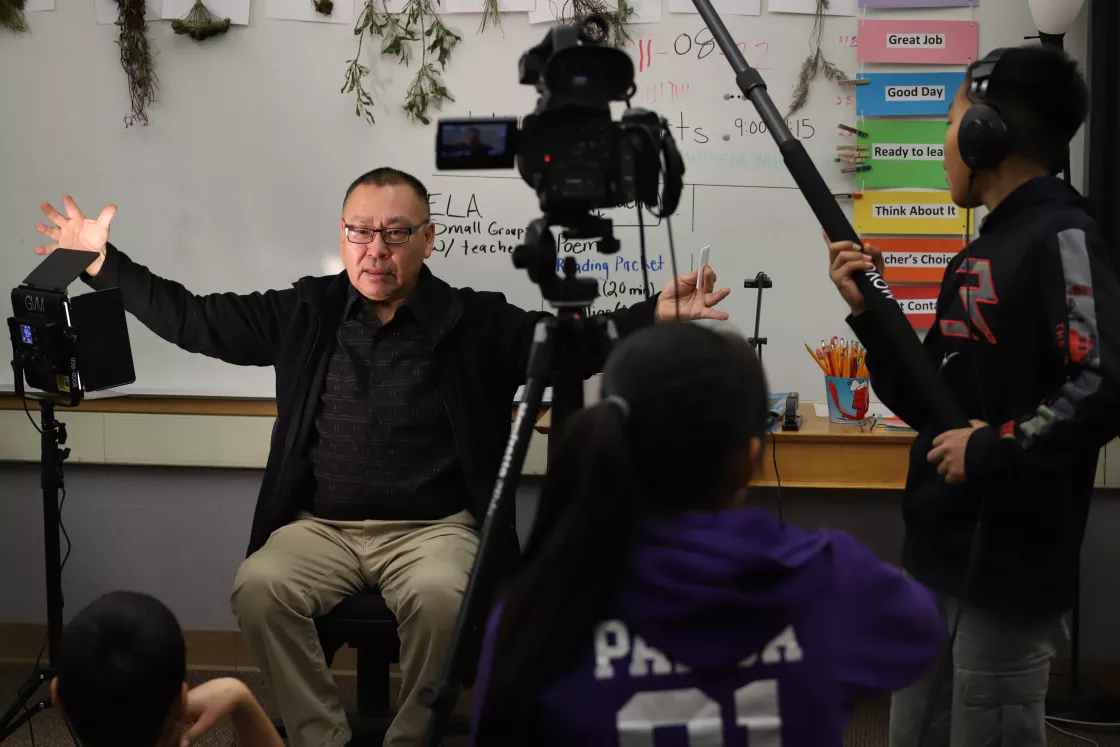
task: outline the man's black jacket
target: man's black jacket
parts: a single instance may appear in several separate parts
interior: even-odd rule
[[[305,504],[312,475],[307,448],[349,283],[347,275],[302,278],[290,288],[243,295],[230,293],[196,296],[177,283],[157,276],[109,244],[104,264],[96,277],[82,276],[95,289],[120,287],[126,309],[159,336],[189,352],[200,353],[236,365],[273,366],[276,377],[277,420],[254,517],[247,554],[257,551],[275,530],[292,521]],[[432,304],[451,307],[456,321],[440,339],[430,339],[442,397],[449,415],[474,515],[482,523],[510,430],[512,399],[523,379],[535,325],[545,312],[528,312],[507,303],[501,293],[456,289],[432,276]],[[654,320],[655,298],[612,315],[620,336]],[[587,362],[597,372],[603,360]]]

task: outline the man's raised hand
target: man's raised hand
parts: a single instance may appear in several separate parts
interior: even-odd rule
[[[726,320],[730,317],[727,313],[713,308],[730,294],[730,289],[726,288],[715,290],[716,274],[711,265],[704,267],[705,273],[702,287],[698,287],[698,270],[679,276],[665,285],[658,299],[655,317],[658,321],[676,320],[678,308],[681,320],[709,319]]]
[[[111,222],[116,213],[116,205],[110,205],[104,208],[96,220],[84,216],[78,206],[68,194],[63,199],[66,216],[61,213],[49,203],[45,202],[40,206],[46,218],[54,224],[36,223],[36,230],[55,243],[35,247],[35,253],[42,255],[48,255],[57,248],[72,249],[96,253],[102,255],[85,270],[90,276],[96,276],[103,265]]]

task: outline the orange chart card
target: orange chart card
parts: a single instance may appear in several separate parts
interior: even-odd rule
[[[933,283],[940,284],[946,267],[957,253],[964,249],[964,238],[866,238],[864,242],[881,250],[885,263],[884,279],[891,283],[899,282],[912,283]]]
[[[892,286],[891,290],[903,312],[913,328],[918,329],[929,329],[935,321],[937,300],[940,290],[940,286],[923,285],[921,286]]]
[[[966,228],[966,216],[970,211],[958,208],[952,202],[948,191],[905,191],[884,190],[880,191],[864,191],[861,198],[854,201],[854,221],[857,232],[862,235],[904,235],[963,236]]]

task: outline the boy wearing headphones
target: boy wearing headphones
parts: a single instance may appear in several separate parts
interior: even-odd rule
[[[928,733],[920,747],[1038,746],[1045,745],[1045,698],[1060,616],[1073,605],[1081,543],[1100,449],[1120,431],[1120,288],[1114,251],[1106,245],[1083,197],[1054,175],[1066,167],[1068,144],[1087,116],[1088,92],[1075,62],[1055,48],[1027,46],[996,51],[971,67],[950,108],[944,160],[952,200],[961,208],[987,207],[978,238],[954,258],[944,274],[935,321],[924,339],[925,352],[972,421],[972,427],[938,434],[924,403],[865,315],[864,300],[852,280],[852,272],[883,266],[880,253],[869,247],[865,255],[850,241],[830,244],[831,277],[852,310],[848,322],[868,349],[872,386],[886,405],[918,431],[911,454],[904,504],[906,531],[902,564],[908,573],[935,591],[948,629],[961,614],[950,667],[939,667],[891,699],[890,746],[918,747],[928,710]]]

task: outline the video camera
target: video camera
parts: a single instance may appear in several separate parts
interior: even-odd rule
[[[602,16],[595,13],[580,21],[551,28],[541,43],[524,53],[519,60],[519,82],[536,88],[540,95],[534,112],[525,117],[520,129],[515,118],[440,119],[437,134],[437,168],[442,170],[518,168],[523,179],[537,192],[544,213],[604,209],[637,202],[657,210],[659,178],[664,171],[665,191],[661,208],[666,215],[674,211],[679,201],[684,167],[666,122],[654,112],[629,108],[618,122],[611,119],[610,103],[628,101],[636,90],[633,61],[624,51],[605,45],[610,26]]]
[[[66,289],[97,257],[90,252],[56,248],[12,293],[13,316],[7,319],[13,350],[14,383],[17,396],[23,397],[26,385],[44,392],[67,406],[77,406],[85,393],[135,382],[135,372],[121,292],[116,288],[93,292],[70,299]]]
[[[513,252],[514,267],[525,269],[557,312],[536,321],[527,362],[524,389],[480,533],[479,547],[460,608],[442,677],[425,687],[417,699],[433,711],[424,743],[426,747],[439,746],[463,682],[470,680],[499,572],[495,538],[504,534],[512,518],[518,480],[547,384],[552,390],[550,414],[552,433],[563,433],[568,417],[583,407],[583,379],[591,361],[601,362],[618,335],[611,316],[586,313],[599,292],[595,278],[577,278],[575,257],[564,257],[562,279],[558,274],[557,245],[552,229],[561,226],[565,238],[598,239],[597,249],[605,255],[619,250],[611,221],[591,212],[636,203],[641,228],[643,209],[663,218],[675,211],[682,191],[684,165],[666,121],[650,111],[628,109],[618,122],[612,119],[611,103],[628,101],[636,89],[633,63],[627,54],[606,44],[609,26],[602,16],[595,14],[571,24],[553,27],[541,42],[519,58],[520,83],[534,86],[540,95],[535,109],[518,128],[517,119],[441,119],[437,128],[436,159],[438,169],[506,169],[515,166],[538,196],[543,216],[528,223],[524,240]],[[665,185],[659,201],[659,181]]]
[[[665,119],[644,109],[626,109],[619,122],[612,119],[611,103],[628,102],[636,90],[633,61],[625,52],[607,45],[609,26],[603,16],[596,14],[550,29],[543,41],[523,54],[519,62],[519,83],[534,86],[540,95],[535,109],[519,126],[516,118],[480,118],[440,119],[437,131],[436,164],[440,170],[517,168],[523,179],[537,194],[544,217],[529,223],[526,242],[514,252],[514,266],[528,270],[531,278],[541,286],[546,299],[556,303],[589,305],[598,293],[594,279],[575,281],[574,261],[565,265],[566,282],[556,276],[556,245],[549,228],[560,225],[569,238],[599,238],[598,250],[606,255],[619,250],[611,221],[590,212],[635,203],[662,218],[677,209],[683,185],[684,164]],[[665,182],[659,199],[659,184]]]

